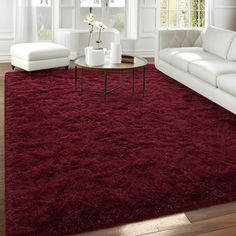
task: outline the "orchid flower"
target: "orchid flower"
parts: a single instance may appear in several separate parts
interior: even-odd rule
[[[107,28],[108,27],[101,22],[97,21],[95,21],[95,27],[98,28],[99,32],[98,36],[98,40],[96,42],[98,46],[98,49],[100,49],[100,45],[102,41],[101,38],[101,31]]]
[[[107,26],[102,23],[103,22],[95,21],[95,27],[96,27],[100,30],[108,29],[107,28]]]
[[[90,45],[91,37],[92,34],[94,30],[94,27],[98,28],[99,32],[98,39],[96,42],[98,45],[98,49],[100,49],[100,43],[102,42],[101,39],[101,31],[107,28],[107,26],[103,24],[103,23],[99,21],[95,21],[95,17],[90,11],[90,13],[86,18],[84,21],[85,22],[92,27],[89,29],[89,33],[88,46]]]
[[[89,33],[88,46],[90,45],[91,37],[92,34],[94,30],[95,22],[95,17],[91,12],[86,18],[84,21],[85,22],[92,27],[91,28],[90,30],[89,28]]]
[[[91,26],[95,25],[95,18],[93,14],[91,12],[86,18],[84,21],[86,23],[88,23],[88,25],[93,25]]]

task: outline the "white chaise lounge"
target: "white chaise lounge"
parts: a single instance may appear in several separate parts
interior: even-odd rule
[[[192,29],[180,30],[157,30],[156,35],[155,64],[158,69],[172,78],[178,81],[225,108],[236,114],[236,32],[222,29],[211,26],[206,30],[196,30]]]
[[[29,71],[41,70],[46,69],[60,67],[64,67],[68,68],[69,64],[69,50],[65,47],[61,45],[53,43],[45,42],[38,42],[36,43],[26,43],[16,44],[11,47],[11,64],[13,68],[16,67]]]

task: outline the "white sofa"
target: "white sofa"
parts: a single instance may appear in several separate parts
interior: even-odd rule
[[[205,30],[193,29],[157,30],[156,35],[155,64],[157,69],[202,95],[230,111],[236,114],[236,32],[210,26]]]

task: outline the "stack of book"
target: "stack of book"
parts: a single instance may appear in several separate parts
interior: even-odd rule
[[[133,65],[134,61],[134,57],[129,55],[122,55],[122,61],[121,59],[122,63],[132,63]]]

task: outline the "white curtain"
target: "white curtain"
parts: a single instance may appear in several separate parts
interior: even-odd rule
[[[15,0],[15,43],[33,42],[37,40],[37,25],[36,12],[36,8],[33,4],[33,0]]]
[[[127,38],[130,39],[134,39],[134,40],[138,38],[138,2],[140,1],[134,0],[127,0],[127,9],[126,7],[127,15]]]
[[[210,25],[214,25],[214,0],[206,0],[205,4],[206,8],[205,11],[206,9],[206,27],[208,27]]]

